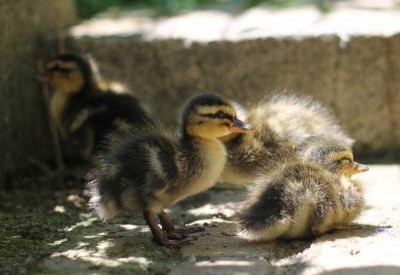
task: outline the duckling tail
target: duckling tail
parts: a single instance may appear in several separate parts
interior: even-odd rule
[[[107,221],[111,219],[117,215],[119,211],[116,201],[110,197],[105,194],[101,192],[99,187],[103,182],[100,183],[101,179],[96,178],[91,172],[87,177],[88,180],[84,194],[90,198],[88,205],[103,221]]]

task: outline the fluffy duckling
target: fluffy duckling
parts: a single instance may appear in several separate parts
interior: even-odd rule
[[[96,78],[89,61],[78,55],[68,54],[64,54],[56,57],[47,64],[47,76],[50,86],[54,88],[55,92],[50,101],[50,112],[58,128],[64,137],[73,137],[72,140],[77,139],[81,145],[81,154],[86,159],[90,157],[94,148],[98,146],[108,132],[113,129],[126,125],[135,125],[139,123],[146,123],[148,120],[148,115],[140,105],[136,98],[130,95],[118,93],[109,87],[104,87]]]
[[[169,247],[178,247],[191,240],[170,240],[184,238],[181,234],[190,233],[190,229],[178,231],[164,211],[164,209],[189,196],[205,191],[214,185],[218,179],[224,167],[226,159],[226,149],[218,138],[233,132],[239,132],[246,133],[252,131],[251,126],[237,119],[235,110],[227,101],[217,96],[208,94],[202,94],[192,98],[186,105],[183,112],[182,125],[182,132],[180,136],[175,136],[168,131],[157,126],[145,127],[139,131],[133,130],[112,138],[113,143],[109,150],[100,154],[99,163],[94,169],[90,176],[91,180],[88,184],[88,189],[90,196],[90,207],[105,221],[110,220],[120,212],[124,212],[133,215],[142,214],[154,237],[160,244]],[[157,225],[156,215],[160,220],[162,229]]]
[[[352,153],[346,147],[319,144],[314,147],[315,152],[308,152],[310,157],[309,161],[300,162],[286,166],[281,172],[277,173],[270,178],[259,182],[250,191],[246,210],[240,215],[240,236],[250,240],[262,240],[269,241],[277,238],[284,239],[301,239],[321,235],[334,229],[351,229],[356,227],[351,222],[359,216],[364,206],[363,189],[361,182],[350,178],[354,174],[367,171],[369,167],[354,162]]]
[[[293,95],[276,95],[271,99],[258,105],[252,112],[255,119],[267,119],[272,130],[280,137],[288,140],[297,147],[301,146],[304,142],[311,138],[318,137],[318,138],[334,140],[339,145],[347,147],[351,147],[354,142],[343,130],[333,113],[316,100],[309,96],[305,97],[300,97]]]
[[[239,184],[243,184],[251,182],[264,175],[273,173],[284,164],[297,161],[297,158],[302,157],[298,152],[305,149],[313,138],[330,139],[343,146],[351,147],[353,140],[346,135],[341,128],[332,114],[325,108],[310,98],[301,98],[293,96],[284,95],[280,95],[258,104],[249,109],[247,113],[243,112],[246,120],[254,126],[255,132],[249,135],[243,135],[239,133],[232,134],[220,139],[226,144],[228,152],[227,164],[221,178],[228,182]]]

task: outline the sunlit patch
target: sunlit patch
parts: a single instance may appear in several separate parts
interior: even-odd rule
[[[119,262],[124,263],[135,263],[139,264],[140,267],[144,268],[150,265],[151,263],[151,261],[146,258],[142,257],[130,257],[126,258],[122,258],[118,259]]]
[[[254,264],[253,262],[245,261],[234,261],[224,260],[221,260],[217,261],[212,261],[214,262],[209,261],[205,261],[196,263],[195,266],[202,267],[210,267],[229,266],[253,266]]]
[[[58,246],[68,241],[68,239],[64,238],[66,239],[63,239],[55,241],[49,245],[53,246]]]
[[[51,258],[65,257],[69,259],[74,260],[78,259],[82,261],[86,261],[98,266],[113,267],[121,266],[122,264],[131,263],[135,263],[140,267],[144,269],[148,267],[152,262],[146,258],[142,257],[130,257],[110,259],[107,253],[108,250],[116,245],[107,240],[100,242],[95,249],[85,248],[89,243],[78,243],[78,246],[74,249],[69,250],[62,252],[56,252],[51,255]]]
[[[80,214],[81,218],[85,220],[82,221],[77,223],[76,224],[69,227],[64,228],[64,231],[69,232],[73,231],[74,230],[79,227],[87,227],[92,225],[94,221],[96,221],[99,219],[95,217],[94,217],[90,214]]]
[[[139,226],[130,224],[121,224],[117,226],[119,227],[126,230],[135,230],[139,228]]]
[[[191,223],[188,224],[191,225],[202,225],[206,224],[221,223],[233,223],[232,221],[228,221],[223,219],[214,217],[214,218],[205,219],[197,220]]]
[[[109,234],[106,232],[101,232],[95,235],[92,235],[84,236],[85,239],[94,239],[106,236]]]
[[[142,227],[139,232],[144,233],[150,232],[150,229],[147,227]]]
[[[54,212],[61,213],[65,213],[66,211],[64,206],[55,206],[53,210]]]
[[[228,202],[228,206],[227,204],[207,204],[201,207],[194,209],[188,210],[187,212],[192,215],[197,217],[199,216],[220,215],[230,218],[234,216],[237,212],[231,208],[233,208]]]
[[[79,242],[77,245],[78,248],[81,248],[86,247],[90,245],[90,243],[86,242]]]
[[[79,208],[83,206],[85,203],[85,199],[77,195],[70,195],[67,197],[67,201],[71,202],[75,205],[74,206]]]

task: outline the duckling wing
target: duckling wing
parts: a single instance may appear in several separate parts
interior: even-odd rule
[[[106,150],[100,152],[95,166],[89,175],[88,180],[88,193],[92,196],[91,203],[93,209],[103,209],[108,202],[112,201],[121,208],[132,209],[139,209],[144,205],[153,205],[162,201],[162,195],[168,188],[171,182],[176,182],[178,173],[174,160],[175,154],[175,144],[166,137],[161,136],[147,133],[145,128],[138,133],[137,131],[125,132],[121,135],[113,136],[111,140],[115,143]]]
[[[99,102],[103,101],[108,104],[108,109],[109,115],[114,118],[118,118],[122,120],[131,125],[146,123],[150,123],[151,121],[148,115],[139,103],[137,99],[131,95],[125,94],[116,94],[111,92],[107,92],[99,95]]]
[[[116,124],[116,120],[122,121],[128,124],[133,125],[141,123],[149,123],[150,119],[135,97],[125,94],[116,94],[112,92],[104,92],[93,96],[77,99],[70,105],[69,114],[66,124],[70,132],[74,132],[78,128],[83,126],[85,122],[89,122],[97,128],[104,128],[106,129],[115,128]]]

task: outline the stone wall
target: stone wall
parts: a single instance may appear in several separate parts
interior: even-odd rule
[[[52,37],[56,36],[59,31],[69,26],[75,22],[75,8],[73,0],[0,0],[0,54],[1,58],[0,65],[0,157],[0,190],[5,181],[6,175],[16,170],[26,167],[28,158],[33,158],[44,160],[52,157],[52,149],[45,110],[39,85],[35,80],[37,73],[37,62],[56,53],[56,46]]]
[[[135,94],[155,112],[155,116],[162,118],[169,123],[175,122],[177,107],[190,96],[198,92],[207,91],[217,92],[247,105],[269,96],[277,91],[283,91],[312,96],[325,104],[335,112],[346,130],[357,140],[356,147],[357,155],[369,155],[394,152],[400,148],[400,123],[398,118],[400,109],[400,62],[399,58],[400,46],[399,35],[387,38],[380,37],[353,37],[346,44],[336,36],[326,36],[299,39],[285,38],[272,38],[237,41],[218,41],[204,44],[194,43],[188,46],[180,40],[162,40],[149,42],[139,41],[133,37],[90,37],[72,38],[69,42],[70,49],[79,52],[90,52],[98,62],[104,76],[128,84]]]

